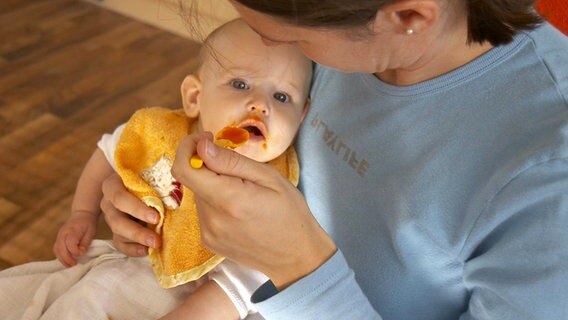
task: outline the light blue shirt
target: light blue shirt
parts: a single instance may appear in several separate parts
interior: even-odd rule
[[[407,87],[391,86],[368,74],[348,74],[317,66],[312,94],[313,104],[301,131],[297,145],[301,162],[301,188],[313,213],[340,249],[327,263],[291,287],[256,305],[267,319],[449,319],[568,319],[568,39],[548,24],[532,32],[519,34],[512,43],[495,48],[461,68],[435,79]]]

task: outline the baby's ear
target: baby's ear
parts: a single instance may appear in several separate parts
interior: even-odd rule
[[[188,75],[184,80],[181,85],[181,91],[183,106],[185,112],[188,117],[192,118],[196,118],[199,114],[199,96],[201,92],[202,86],[201,82],[196,76],[192,75]]]
[[[304,120],[311,106],[311,99],[308,97],[304,106],[304,108],[302,112],[301,119],[301,123]]]

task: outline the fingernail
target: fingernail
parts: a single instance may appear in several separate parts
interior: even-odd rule
[[[142,256],[146,254],[146,249],[144,248],[138,248],[137,251],[138,255]]]
[[[218,150],[216,146],[210,140],[206,140],[206,146],[205,144],[206,152],[210,157],[214,157],[218,154]]]
[[[154,248],[155,246],[155,241],[153,237],[148,237],[147,240],[147,246]]]
[[[154,213],[151,213],[147,214],[146,218],[149,223],[156,224],[158,222],[157,215]]]

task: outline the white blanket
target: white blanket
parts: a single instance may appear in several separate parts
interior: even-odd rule
[[[0,272],[0,314],[2,319],[140,319],[156,319],[178,306],[198,286],[196,282],[170,289],[164,289],[160,287],[152,271],[147,257],[131,258],[117,252],[110,241],[94,240],[88,252],[75,267],[66,268],[56,260],[30,263],[10,268]]]

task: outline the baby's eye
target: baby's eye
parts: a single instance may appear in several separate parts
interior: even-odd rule
[[[239,79],[234,79],[236,80],[232,80],[230,83],[233,88],[240,90],[245,90],[249,89],[249,88],[248,84],[244,81]]]
[[[290,102],[290,98],[287,94],[279,92],[275,92],[277,93],[274,93],[273,97],[280,102],[285,103]]]

